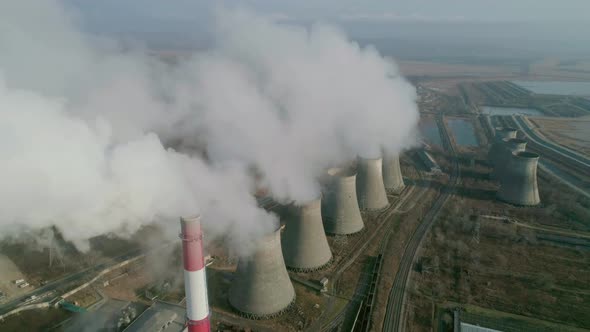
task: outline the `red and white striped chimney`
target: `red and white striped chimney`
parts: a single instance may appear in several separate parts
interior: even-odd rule
[[[187,314],[187,324],[188,332],[210,332],[209,310],[203,249],[200,216],[197,217],[181,218],[181,232],[180,236],[183,242],[183,249],[184,271]]]

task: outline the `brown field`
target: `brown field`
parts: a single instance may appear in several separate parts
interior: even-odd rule
[[[560,119],[552,118],[530,117],[529,119],[537,128],[539,132],[550,140],[587,156],[590,157],[590,117],[585,117],[573,119]]]
[[[575,230],[576,234],[590,234],[590,202],[578,197],[564,186],[541,173],[539,179],[542,203],[539,207],[526,208],[507,205],[494,200],[496,185],[487,179],[487,167],[476,164],[474,169],[462,163],[463,177],[456,194],[446,205],[425,241],[416,261],[416,265],[412,273],[406,324],[409,331],[430,331],[438,326],[440,318],[448,322],[449,314],[438,316],[451,302],[458,306],[474,306],[560,324],[570,330],[574,327],[590,329],[590,268],[590,248],[569,243],[549,240],[544,236],[554,230]],[[485,215],[517,217],[524,225],[490,219]]]
[[[457,84],[471,82],[478,82],[494,80],[504,80],[571,81],[590,81],[590,60],[580,61],[574,65],[564,66],[560,65],[559,59],[544,59],[536,62],[530,63],[528,73],[523,73],[519,65],[505,64],[497,64],[481,65],[454,63],[444,63],[433,61],[397,61],[401,72],[406,76],[420,77],[420,85],[441,92],[453,95],[458,95]]]

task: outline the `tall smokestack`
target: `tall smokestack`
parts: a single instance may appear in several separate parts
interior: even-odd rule
[[[494,166],[497,165],[499,154],[501,153],[504,139],[509,139],[516,138],[517,133],[517,129],[508,127],[495,127],[495,134],[494,141],[488,153],[488,158],[493,167]]]
[[[331,168],[328,172],[328,177],[322,203],[322,214],[325,232],[329,234],[344,235],[353,234],[360,231],[364,228],[364,224],[361,215],[356,192],[356,173],[348,169]]]
[[[384,154],[383,163],[383,173],[384,185],[387,190],[397,193],[401,192],[405,186],[401,171],[399,159],[399,155],[392,155]]]
[[[382,158],[368,159],[359,157],[357,160],[357,181],[356,186],[360,209],[367,210],[379,210],[387,207],[389,203],[387,197],[383,181],[382,166]]]
[[[512,153],[525,151],[527,141],[522,139],[514,138],[508,139],[503,139],[501,148],[498,152],[496,165],[494,167],[491,177],[494,179],[501,179],[502,175],[512,157]]]
[[[516,205],[527,206],[531,206],[539,204],[540,200],[537,181],[537,168],[539,155],[531,152],[516,152],[512,154],[507,166],[504,170],[500,180],[501,184],[498,194],[498,198],[503,201]]]
[[[321,269],[331,261],[332,255],[324,230],[321,213],[321,199],[318,198],[302,205],[291,206],[287,215],[285,229],[283,235],[282,250],[286,266],[294,270],[302,272],[307,272]]]
[[[202,241],[202,234],[200,221],[200,217],[181,218],[181,236],[183,247],[184,272],[187,315],[187,322],[188,332],[210,332],[209,310],[205,268]]]
[[[257,240],[255,251],[251,256],[240,258],[229,293],[229,304],[244,316],[253,319],[265,319],[275,317],[279,315],[289,308],[295,297],[294,289],[285,266],[281,248],[280,229],[274,231]]]

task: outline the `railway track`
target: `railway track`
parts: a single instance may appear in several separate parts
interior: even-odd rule
[[[379,223],[368,238],[361,237],[353,244],[352,249],[341,258],[337,263],[339,267],[335,272],[332,279],[333,289],[338,289],[340,278],[343,272],[359,257],[378,234],[383,234],[383,232],[388,232],[385,234],[390,234],[390,228],[386,227],[394,214],[401,213],[399,209],[409,200],[422,191],[416,192],[416,185],[407,185],[399,195],[398,200],[382,211],[378,213],[375,220]],[[338,328],[343,321],[348,310],[348,305],[328,322],[321,325],[321,319],[306,330],[310,331],[332,331]],[[326,312],[330,312],[334,306],[332,297],[327,306]],[[380,252],[383,252],[383,240],[382,240]]]
[[[452,168],[449,185],[449,189],[443,191],[436,199],[433,205],[411,237],[406,245],[394,283],[389,295],[383,327],[382,331],[399,331],[403,330],[402,325],[405,311],[404,308],[406,292],[406,288],[413,263],[417,252],[423,239],[428,232],[444,205],[453,193],[453,189],[458,183],[460,179],[460,171],[458,162],[455,151],[443,120],[443,115],[437,120],[445,148],[453,157]]]
[[[378,234],[382,234],[382,230],[400,206],[413,192],[410,186],[406,186],[406,188],[400,193],[399,198],[396,202],[377,214],[375,218],[379,223],[372,233],[368,237],[362,236],[355,242],[347,253],[337,262],[334,262],[339,266],[332,279],[333,290],[337,289],[339,284],[340,278],[344,271],[359,257]],[[325,324],[321,324],[321,317],[317,322],[307,329],[309,331],[331,331],[337,328],[343,321],[345,317],[347,306],[338,313],[338,314]],[[334,305],[333,295],[328,302],[326,312],[331,312]]]

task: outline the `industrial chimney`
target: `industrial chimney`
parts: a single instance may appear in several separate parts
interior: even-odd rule
[[[278,316],[286,310],[295,299],[295,292],[284,263],[281,247],[280,234],[278,227],[274,232],[268,234],[258,240],[252,256],[240,258],[229,293],[229,304],[244,316],[253,319],[265,319]]]
[[[384,185],[387,190],[392,192],[397,193],[401,192],[405,186],[401,171],[399,159],[399,155],[392,155],[384,154],[383,163],[383,173]]]
[[[503,142],[504,139],[509,139],[516,138],[517,133],[517,129],[508,127],[495,127],[495,134],[494,141],[490,149],[488,154],[488,158],[492,166],[496,166],[499,155],[502,150]]]
[[[328,244],[323,225],[321,211],[321,199],[318,198],[302,205],[292,205],[287,213],[286,218],[285,229],[283,233],[282,250],[286,266],[289,268],[299,272],[307,272],[317,270],[323,268],[331,261],[332,255]]]
[[[520,152],[525,151],[527,141],[522,139],[514,138],[504,139],[503,138],[501,147],[497,153],[496,164],[494,167],[491,177],[494,179],[499,179],[502,177],[502,173],[506,168],[514,152]]]
[[[500,189],[498,193],[498,198],[503,201],[516,205],[527,206],[532,206],[540,203],[537,180],[537,168],[539,155],[531,152],[513,152],[507,166],[503,171],[500,181]]]
[[[354,234],[362,230],[364,226],[358,203],[356,189],[356,173],[349,169],[331,168],[328,172],[328,177],[322,202],[322,214],[325,232],[329,234],[342,235]]]
[[[187,324],[188,332],[210,332],[209,310],[206,279],[202,240],[202,234],[200,221],[200,217],[181,218],[181,231],[180,238],[182,239],[184,270],[185,289],[187,313]]]
[[[357,160],[357,180],[356,187],[359,204],[360,209],[367,210],[377,210],[385,208],[389,204],[384,186],[382,170],[382,158],[368,159],[359,157]]]

